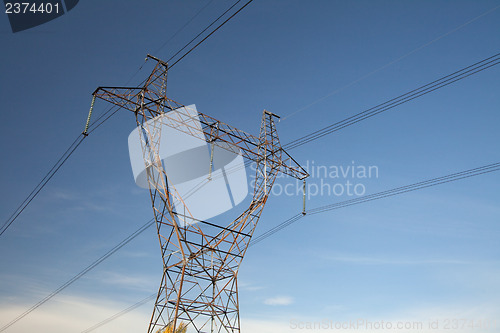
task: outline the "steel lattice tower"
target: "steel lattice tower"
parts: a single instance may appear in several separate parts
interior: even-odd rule
[[[267,111],[263,112],[260,134],[256,137],[230,126],[202,113],[198,113],[206,143],[228,150],[238,149],[243,157],[256,163],[255,184],[252,200],[248,208],[235,219],[225,226],[199,220],[192,216],[184,203],[182,212],[174,207],[174,201],[183,203],[182,198],[169,182],[159,154],[161,134],[160,122],[148,121],[161,115],[163,124],[195,136],[196,126],[189,118],[170,116],[169,111],[179,109],[182,105],[166,97],[166,87],[168,65],[159,59],[148,55],[157,62],[143,87],[99,87],[93,94],[94,98],[100,98],[134,113],[137,125],[141,132],[141,145],[163,262],[163,276],[147,333],[161,332],[168,324],[175,331],[181,322],[188,323],[188,332],[240,332],[239,304],[237,278],[239,267],[278,173],[284,173],[298,179],[305,179],[309,174],[290,156],[281,147],[274,121],[275,115]]]

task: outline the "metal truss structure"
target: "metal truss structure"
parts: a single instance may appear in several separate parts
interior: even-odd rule
[[[94,98],[102,99],[134,113],[137,125],[141,132],[141,146],[147,174],[149,189],[163,261],[163,276],[147,333],[163,332],[167,326],[175,332],[179,325],[188,324],[188,332],[240,332],[239,306],[237,277],[239,268],[278,173],[283,173],[298,179],[305,179],[309,174],[281,147],[274,121],[274,114],[264,110],[259,136],[253,136],[199,112],[199,120],[207,143],[231,151],[238,150],[243,157],[256,163],[255,184],[251,204],[236,219],[225,225],[221,225],[195,219],[185,204],[182,212],[174,207],[174,202],[183,202],[182,196],[169,183],[159,153],[161,128],[156,121],[148,121],[161,115],[163,124],[192,135],[199,133],[199,124],[191,123],[190,117],[179,117],[177,113],[168,111],[179,109],[182,105],[166,97],[168,64],[149,55],[157,63],[143,87],[99,87],[93,94]]]

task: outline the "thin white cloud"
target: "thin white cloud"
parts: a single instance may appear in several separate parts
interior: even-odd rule
[[[284,306],[289,305],[293,303],[293,298],[288,296],[278,296],[276,297],[268,298],[264,300],[264,304],[274,306]]]
[[[63,188],[57,188],[48,193],[47,200],[59,204],[67,211],[67,210],[102,212],[109,212],[113,213],[117,212],[116,204],[111,202],[109,198],[112,193],[108,187],[104,187],[102,188],[97,188],[93,190],[90,196],[84,196],[79,192],[74,190]],[[117,191],[121,191],[118,188]]]
[[[375,257],[365,256],[333,254],[334,255],[326,255],[324,258],[331,261],[348,263],[364,265],[430,265],[434,264],[441,265],[460,265],[477,264],[477,262],[473,262],[469,261],[453,259],[433,258],[416,259],[412,258],[407,259],[382,257]]]
[[[119,288],[125,288],[133,290],[147,291],[151,292],[156,290],[158,286],[158,280],[157,276],[140,274],[124,274],[113,272],[100,272],[96,274],[92,278],[100,283],[109,284],[115,286]]]
[[[53,200],[62,200],[71,201],[79,199],[78,195],[74,192],[69,191],[69,190],[57,188],[49,192],[49,199],[51,196]]]
[[[242,282],[238,282],[238,286],[239,290],[256,291],[265,289],[265,287],[263,286],[256,285],[249,283]]]
[[[9,333],[22,333],[34,331],[41,333],[57,333],[80,332],[123,310],[131,304],[111,302],[105,299],[87,298],[68,296],[58,296],[58,298],[44,305],[7,329]],[[151,306],[146,305],[122,317],[95,331],[98,332],[119,333],[126,332],[138,332],[145,331],[150,318],[150,314]],[[0,321],[5,324],[9,322],[33,304],[22,304],[16,305],[4,303],[0,305]]]
[[[122,257],[135,258],[152,258],[156,259],[155,252],[154,254],[149,252],[136,250],[137,251],[129,251],[123,250],[120,252]]]
[[[243,288],[246,290],[251,291],[256,291],[265,289],[265,287],[261,286],[248,286]]]

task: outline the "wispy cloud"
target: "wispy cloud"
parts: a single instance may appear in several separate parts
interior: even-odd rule
[[[249,291],[256,291],[265,289],[265,287],[261,286],[249,286],[242,288]]]
[[[347,263],[365,265],[461,265],[476,264],[477,262],[463,260],[439,258],[399,258],[366,256],[335,254],[323,256],[326,260]]]
[[[92,278],[99,282],[97,283],[109,284],[120,288],[124,288],[134,290],[147,291],[156,290],[158,281],[157,276],[155,276],[140,274],[130,275],[132,274],[123,274],[115,272],[102,272],[97,274]]]
[[[288,296],[278,296],[276,297],[268,298],[264,300],[264,304],[274,306],[284,306],[289,305],[293,303],[293,298]]]
[[[14,333],[21,333],[33,331],[42,332],[60,333],[71,332],[80,332],[123,310],[131,304],[111,302],[105,299],[88,298],[71,296],[58,296],[58,298],[46,304],[30,314],[9,328],[7,332]],[[100,332],[106,332],[113,333],[134,331],[139,332],[145,330],[149,321],[151,307],[146,305],[110,323],[102,328]],[[33,304],[6,304],[2,302],[0,305],[0,316],[2,323],[6,323],[15,318]]]
[[[84,195],[76,190],[63,188],[56,188],[49,192],[48,191],[47,200],[62,206],[66,210],[102,212],[108,212],[112,213],[117,211],[116,205],[110,200],[111,194],[108,188],[95,189],[91,194]]]
[[[76,200],[78,199],[78,195],[74,192],[67,190],[59,188],[57,188],[49,192],[49,198],[51,197],[52,199],[57,200],[68,200],[66,201],[72,200]]]
[[[149,252],[143,251],[128,251],[122,250],[121,252],[121,256],[131,258],[155,258],[157,257],[153,254]]]
[[[238,287],[240,290],[255,291],[262,290],[266,288],[264,286],[256,285],[249,283],[242,282],[238,282]]]

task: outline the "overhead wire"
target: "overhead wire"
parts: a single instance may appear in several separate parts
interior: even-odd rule
[[[250,0],[247,2],[240,8],[227,19],[218,26],[209,34],[205,37],[182,56],[178,59],[171,65],[169,66],[170,70],[172,68],[185,57],[190,53],[197,47],[205,41],[211,36],[219,29],[240,12],[254,0]],[[238,0],[239,3],[242,0]]]
[[[238,0],[231,6],[214,20],[204,29],[194,37],[187,43],[177,52],[169,58],[166,62],[167,64],[191,44],[202,35],[212,26],[224,16],[231,10],[240,2],[243,0]]]
[[[69,158],[80,145],[84,141],[85,137],[83,134],[80,134],[66,150],[52,167],[39,182],[28,195],[24,200],[16,209],[12,214],[4,223],[0,229],[0,236],[2,236],[5,232],[13,223],[27,207],[38,195],[40,192],[66,162]]]
[[[389,110],[444,87],[499,64],[500,62],[500,53],[498,53],[454,72],[408,92],[371,108],[353,115],[349,117],[303,136],[293,140],[281,147],[286,150],[291,150],[303,145],[321,138],[326,135],[331,134],[349,126],[353,125]],[[253,162],[247,159],[243,165],[236,165],[225,169],[226,174],[230,174],[250,166]],[[189,194],[206,185],[210,180],[205,179],[187,193]],[[222,175],[217,175],[210,178],[213,180],[222,177]]]
[[[201,8],[179,29],[166,41],[157,49],[156,49],[154,53],[158,53],[160,51],[171,41],[181,32],[197,17],[210,5],[212,4],[214,0],[210,0],[208,3]]]
[[[76,150],[90,133],[91,133],[100,126],[119,110],[117,106],[112,106],[89,125],[90,132],[84,133],[80,133],[56,162],[22,202],[0,228],[0,236],[2,236],[5,232],[15,221],[27,207],[36,197]],[[100,120],[110,113],[111,112],[113,113],[98,124]]]
[[[500,162],[497,162],[483,166],[443,176],[388,190],[336,203],[321,206],[307,210],[304,214],[298,214],[268,230],[253,239],[251,244],[255,244],[267,238],[286,227],[294,223],[304,216],[312,215],[363,203],[402,194],[459,180],[497,171],[500,171]]]
[[[488,165],[440,177],[393,189],[375,194],[349,200],[340,204],[338,203],[322,206],[308,210],[309,215],[315,214],[357,204],[360,202],[366,202],[409,192],[451,182],[484,174],[494,172],[500,170],[500,163],[494,163]]]
[[[452,73],[425,85],[422,86],[376,106],[349,117],[343,120],[332,124],[289,142],[284,148],[287,149],[293,149],[304,144],[318,139],[324,136],[332,133],[389,110],[395,107],[444,87],[494,66],[500,64],[500,52],[494,55]]]
[[[107,324],[112,321],[117,319],[122,316],[143,305],[156,298],[157,294],[156,293],[151,295],[123,310],[110,317],[109,317],[102,321],[88,328],[81,332],[82,333],[88,333],[93,331]]]

